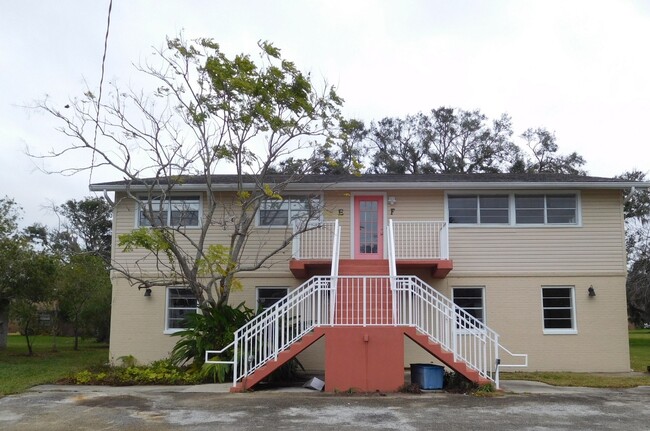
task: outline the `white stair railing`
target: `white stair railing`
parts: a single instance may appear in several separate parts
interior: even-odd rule
[[[390,276],[338,276],[338,252],[340,237],[340,226],[333,222],[332,256],[337,258],[332,262],[332,275],[313,277],[235,332],[233,343],[218,351],[206,351],[206,363],[233,364],[233,386],[270,361],[277,359],[279,354],[317,327],[324,326],[411,326],[454,355],[454,360],[465,364],[484,378],[493,381],[499,387],[499,367],[527,367],[527,354],[512,354],[499,343],[499,335],[433,288],[415,276],[396,276],[395,232],[394,226],[391,221],[387,227]],[[499,355],[503,352],[524,362],[517,364],[503,364]],[[234,360],[222,360],[217,356],[230,349],[234,350]]]
[[[272,360],[276,360],[281,352],[316,328],[323,326],[408,326],[413,327],[446,350],[454,355],[454,360],[465,364],[484,378],[493,381],[499,387],[499,367],[527,367],[527,355],[511,353],[500,344],[498,334],[473,317],[444,296],[415,276],[320,276],[313,278],[294,290],[287,296],[263,312],[235,333],[234,342],[226,348],[234,350],[234,361],[222,361],[211,357],[225,351],[206,351],[206,363],[228,363],[233,365],[233,385]],[[519,364],[501,364],[501,352],[520,360]],[[341,287],[338,307],[334,301],[337,292],[337,281]],[[387,289],[394,284],[395,289]]]
[[[449,259],[448,232],[447,222],[394,222],[390,219],[387,229],[388,256],[393,296],[393,316],[395,324],[413,326],[454,355],[454,360],[464,362],[472,369],[476,370],[482,377],[494,381],[498,389],[500,384],[499,373],[501,367],[527,367],[527,354],[514,354],[500,344],[498,334],[417,277],[397,277],[397,258],[407,259],[434,258]],[[522,358],[524,363],[514,364],[502,364],[500,356],[501,351],[511,358]],[[400,251],[396,245],[397,234],[402,244],[411,244],[411,248],[405,247]]]
[[[233,386],[242,379],[250,375],[269,361],[277,359],[278,355],[298,340],[319,326],[331,325],[333,321],[333,308],[331,304],[335,295],[335,286],[332,282],[336,278],[328,277],[314,277],[262,312],[235,332],[233,342],[219,351],[206,351],[205,362],[216,364],[231,364],[233,368]],[[231,349],[233,350],[233,360],[220,360],[219,355]]]
[[[420,332],[449,352],[453,353],[455,361],[464,362],[469,368],[478,372],[480,376],[494,382],[499,388],[499,367],[527,367],[527,354],[514,354],[501,345],[498,334],[461,308],[457,306],[449,299],[418,278],[409,276],[396,278],[395,302],[398,316],[397,321],[402,325],[413,326]],[[519,358],[520,363],[514,364],[506,364],[502,362],[501,353],[513,358]]]

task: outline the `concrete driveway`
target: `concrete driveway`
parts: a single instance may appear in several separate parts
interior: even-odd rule
[[[393,430],[573,430],[650,430],[650,387],[619,390],[605,390],[582,388],[554,388],[540,383],[520,382],[506,382],[504,395],[486,398],[437,392],[418,395],[405,394],[337,395],[319,393],[301,389],[234,394],[227,393],[228,386],[210,385],[186,387],[127,387],[39,386],[26,393],[0,399],[0,430],[169,430],[173,429],[196,430]]]

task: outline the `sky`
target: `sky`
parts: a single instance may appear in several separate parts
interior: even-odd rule
[[[650,115],[650,1],[616,0],[609,1],[525,0],[318,1],[126,0],[113,0],[104,81],[137,88],[141,78],[133,65],[147,61],[154,49],[162,47],[167,37],[211,37],[229,54],[246,53],[257,55],[257,40],[270,40],[303,71],[310,72],[314,80],[335,85],[344,100],[343,114],[369,122],[386,117],[399,117],[444,106],[480,111],[493,119],[504,113],[511,115],[516,136],[531,127],[544,127],[555,132],[561,153],[579,152],[586,160],[589,175],[611,177],[633,169],[650,171],[650,144],[646,128]],[[0,196],[12,197],[24,208],[24,224],[38,222],[54,225],[58,222],[50,207],[89,195],[88,183],[122,179],[116,173],[102,172],[86,173],[70,177],[43,173],[25,151],[45,155],[50,149],[65,146],[70,140],[57,131],[56,120],[30,107],[47,97],[56,106],[62,106],[88,88],[98,89],[109,1],[60,0],[50,1],[21,0],[3,3],[0,15],[0,171]],[[62,161],[50,160],[44,167],[50,171],[65,168]]]

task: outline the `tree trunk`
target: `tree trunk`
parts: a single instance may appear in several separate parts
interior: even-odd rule
[[[8,332],[9,314],[9,305],[8,301],[0,301],[0,350],[6,349],[7,345]]]
[[[24,331],[24,336],[26,340],[27,345],[29,354],[29,356],[33,356],[33,350],[29,334],[30,330],[29,323],[25,326]]]

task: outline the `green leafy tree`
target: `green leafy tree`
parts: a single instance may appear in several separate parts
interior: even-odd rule
[[[84,334],[98,335],[100,339],[106,337],[106,320],[110,314],[110,297],[111,287],[110,278],[105,263],[100,256],[89,254],[76,254],[71,257],[69,262],[62,266],[57,279],[57,293],[59,308],[64,317],[72,324],[74,339],[74,350],[78,350],[78,341],[80,336]]]
[[[485,115],[478,110],[470,111],[446,107],[441,107],[426,114],[421,113],[400,118],[385,118],[371,125],[368,135],[373,151],[371,172],[380,173],[466,173],[499,172],[506,170],[518,154],[518,149],[511,141],[512,130],[510,117],[504,115],[490,123]]]
[[[17,257],[17,263],[14,269],[16,273],[14,283],[16,283],[17,291],[14,296],[10,314],[14,320],[18,322],[21,332],[25,338],[29,355],[33,354],[31,337],[37,328],[40,311],[48,311],[52,308],[53,292],[53,286],[59,265],[58,259],[44,251],[35,251],[31,249],[22,249]]]
[[[333,87],[315,88],[309,75],[300,71],[293,62],[283,58],[279,49],[267,42],[259,42],[259,58],[255,60],[248,55],[227,56],[217,43],[209,39],[188,41],[178,38],[168,40],[166,48],[158,51],[153,59],[139,69],[156,83],[154,92],[125,90],[115,85],[101,101],[91,90],[65,104],[69,107],[63,110],[46,100],[38,106],[62,122],[61,131],[72,139],[71,143],[42,157],[64,158],[79,151],[87,154],[86,162],[80,165],[69,165],[58,173],[72,174],[99,167],[112,169],[114,173],[138,189],[137,193],[129,192],[128,197],[138,203],[152,228],[137,230],[119,237],[120,247],[127,250],[138,248],[148,250],[160,269],[160,274],[145,273],[138,268],[113,265],[112,269],[139,287],[185,285],[193,291],[202,309],[226,304],[239,272],[253,271],[266,265],[271,257],[291,244],[293,237],[308,228],[306,223],[298,232],[287,230],[285,239],[276,247],[264,253],[250,253],[254,258],[245,261],[247,247],[257,247],[249,241],[254,225],[255,215],[264,200],[281,198],[288,184],[296,181],[300,174],[291,174],[271,180],[269,176],[282,160],[333,142],[339,129],[341,99]],[[189,232],[178,226],[166,226],[158,219],[154,208],[156,199],[166,198],[184,183],[189,176],[200,176],[207,189],[200,229]],[[217,201],[212,175],[230,166],[238,175],[238,189],[231,202]],[[226,252],[214,252],[217,245],[206,242],[207,234],[217,224],[230,235],[227,243],[218,245]]]
[[[13,199],[6,197],[0,199],[0,349],[6,349],[10,306],[13,300],[19,293],[20,288],[21,266],[21,259],[27,246],[27,242],[18,230],[18,223],[20,219],[20,208]]]
[[[430,147],[430,142],[427,138],[428,119],[421,113],[414,116],[408,116],[404,119],[394,118],[384,118],[376,123],[372,123],[368,134],[368,138],[374,146],[374,152],[371,171],[377,173],[395,173],[399,174],[410,173],[415,174],[433,172],[433,167],[430,160],[426,157]]]
[[[650,191],[646,189],[631,189],[624,192],[624,210],[626,233],[626,243],[628,263],[628,274],[626,284],[628,315],[631,322],[637,325],[650,321]],[[647,181],[646,173],[636,170],[622,173],[618,178],[631,181]]]
[[[105,199],[98,197],[87,197],[80,200],[69,200],[58,208],[59,212],[66,220],[63,231],[59,233],[59,244],[71,244],[74,237],[80,250],[100,256],[109,266],[111,255],[112,208]],[[68,247],[72,249],[68,253],[75,252],[75,247]]]
[[[279,162],[278,166],[271,167],[273,171],[280,174],[298,175],[307,174],[333,175],[350,174],[359,175],[365,166],[361,163],[365,155],[366,147],[364,140],[368,133],[362,121],[354,119],[349,120],[341,119],[339,123],[339,128],[334,142],[328,142],[321,146],[317,146],[310,158],[298,158],[290,157]]]
[[[584,158],[575,152],[568,155],[562,155],[558,154],[559,147],[557,143],[555,134],[544,128],[529,128],[521,135],[526,144],[527,152],[519,156],[511,169],[512,172],[545,173],[567,174],[578,175],[586,175],[586,171],[582,167],[586,162]]]

